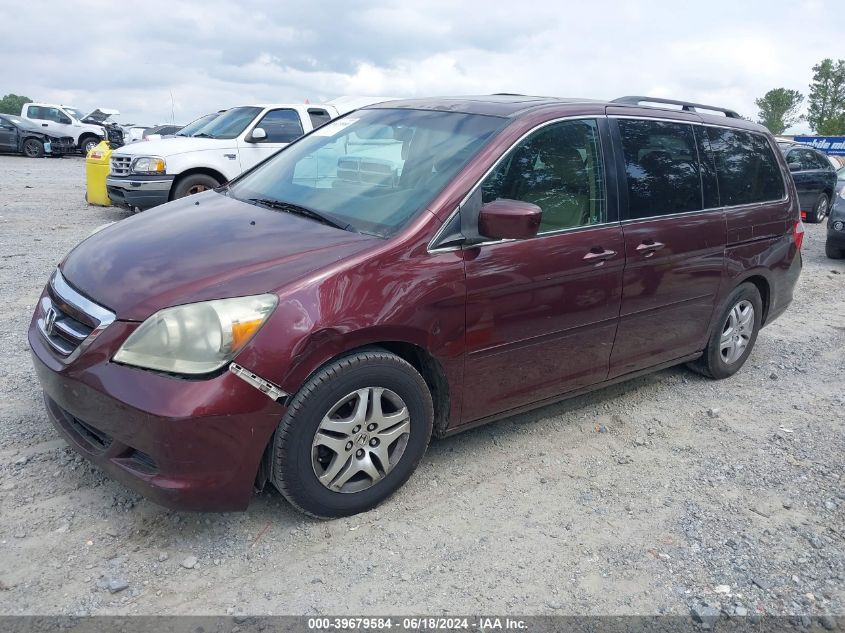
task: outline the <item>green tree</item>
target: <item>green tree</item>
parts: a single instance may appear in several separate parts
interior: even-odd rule
[[[807,120],[816,133],[822,135],[834,135],[845,134],[845,60],[839,60],[834,63],[833,59],[828,58],[813,67],[813,82],[810,86],[809,104]]]
[[[0,99],[0,113],[20,115],[24,104],[32,102],[32,98],[13,94],[9,93]]]
[[[756,99],[755,103],[759,109],[758,122],[766,127],[774,134],[782,134],[784,130],[798,122],[803,118],[798,112],[804,97],[799,91],[782,88],[776,88],[767,92],[763,97]]]

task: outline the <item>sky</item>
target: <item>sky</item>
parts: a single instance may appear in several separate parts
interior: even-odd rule
[[[799,0],[678,2],[533,0],[526,2],[491,0],[320,1],[252,0],[146,1],[138,5],[92,0],[4,0],[0,8],[0,94],[23,94],[37,101],[75,106],[85,111],[99,107],[120,109],[119,122],[146,125],[169,122],[185,123],[207,112],[248,103],[320,102],[343,95],[395,97],[482,94],[501,92],[604,99],[633,94],[681,99],[728,107],[756,120],[755,98],[778,86],[808,94],[813,65],[825,58],[845,58],[842,0]],[[791,132],[808,131],[807,124],[798,124]]]

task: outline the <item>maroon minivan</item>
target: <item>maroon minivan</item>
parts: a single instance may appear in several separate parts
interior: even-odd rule
[[[803,230],[793,182],[770,133],[727,109],[633,96],[610,102],[498,95],[389,102],[359,110],[315,130],[227,185],[126,219],[87,238],[61,262],[40,298],[28,336],[50,419],[72,447],[120,481],[168,507],[196,510],[243,510],[255,489],[271,481],[295,507],[318,517],[338,517],[371,509],[406,482],[421,459],[432,435],[444,436],[514,413],[683,362],[717,380],[734,374],[749,357],[759,330],[787,309],[800,271]]]

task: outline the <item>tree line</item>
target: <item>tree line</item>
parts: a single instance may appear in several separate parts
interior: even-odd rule
[[[813,66],[813,80],[809,87],[808,108],[806,116],[799,114],[805,96],[798,91],[781,87],[770,90],[763,97],[756,99],[755,103],[759,109],[758,122],[766,127],[774,134],[781,134],[787,128],[796,124],[805,119],[815,133],[822,136],[834,136],[845,135],[845,60],[835,61],[828,58]]]

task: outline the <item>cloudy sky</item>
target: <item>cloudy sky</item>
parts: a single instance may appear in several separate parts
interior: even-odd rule
[[[253,102],[319,101],[343,95],[414,96],[506,92],[610,99],[625,94],[664,96],[722,105],[756,118],[754,99],[774,87],[794,88],[807,95],[813,65],[825,57],[845,57],[842,0],[712,0],[697,2],[514,0],[451,0],[359,1],[221,0],[124,3],[100,1],[7,0],[0,9],[0,95],[11,92],[42,101],[73,105],[83,109],[110,107],[121,110],[120,122],[150,124],[175,120],[181,124],[212,110]]]

